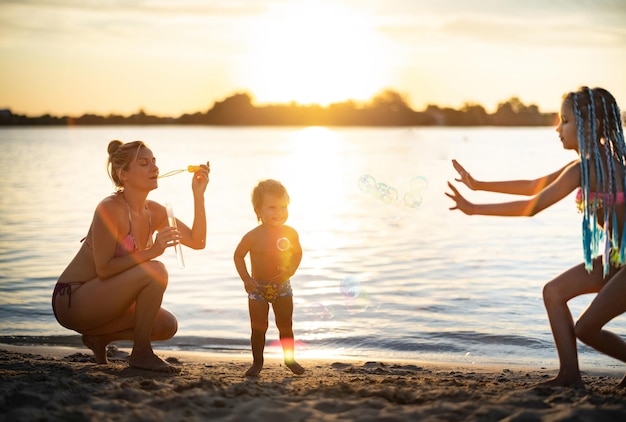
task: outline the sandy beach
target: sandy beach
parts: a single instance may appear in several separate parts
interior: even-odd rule
[[[161,374],[130,368],[127,363],[128,349],[111,349],[109,365],[95,365],[88,349],[0,345],[0,420],[13,421],[104,421],[189,421],[212,420],[235,421],[315,421],[338,420],[369,421],[400,421],[413,420],[458,421],[466,420],[497,421],[623,421],[626,417],[626,392],[614,389],[622,376],[616,372],[584,372],[587,389],[537,388],[533,385],[555,374],[554,369],[538,368],[466,366],[403,362],[334,360],[301,360],[307,371],[301,376],[294,375],[277,359],[268,359],[259,378],[248,378],[243,375],[249,364],[249,357],[165,351],[156,352],[182,371],[177,375]]]

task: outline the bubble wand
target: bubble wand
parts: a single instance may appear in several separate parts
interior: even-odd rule
[[[174,247],[175,247],[176,256],[178,265],[181,269],[185,268],[185,264],[183,258],[181,245],[179,241],[177,241]],[[166,208],[169,224],[172,228],[177,228],[176,218],[175,218],[173,210],[171,203],[166,203]]]
[[[181,169],[170,171],[161,175],[158,176],[158,178],[169,177],[186,171],[192,173],[197,171],[201,169],[203,167],[195,165],[194,165],[190,165],[185,169]]]

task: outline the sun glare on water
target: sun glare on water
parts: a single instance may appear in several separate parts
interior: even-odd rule
[[[349,169],[345,161],[341,137],[337,133],[330,129],[322,127],[308,127],[293,132],[290,137],[289,154],[282,157],[280,162],[276,162],[275,166],[281,170],[277,177],[288,182],[288,187],[292,201],[290,205],[290,215],[299,221],[299,229],[306,231],[310,230],[316,232],[316,237],[324,236],[326,232],[317,230],[320,227],[332,227],[340,223],[337,220],[338,204],[341,204],[345,194],[344,178]],[[329,242],[333,239],[320,239],[320,243]]]
[[[356,9],[351,9],[336,2],[299,0],[282,4],[271,9],[255,23],[251,31],[250,54],[244,79],[258,103],[288,103],[292,101],[302,104],[316,104],[325,105],[350,99],[367,100],[387,86],[383,37],[373,28],[373,21]]]

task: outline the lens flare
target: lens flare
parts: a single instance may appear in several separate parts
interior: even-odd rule
[[[290,247],[291,245],[289,239],[285,237],[284,237],[277,239],[276,245],[279,250],[285,252],[283,251],[287,251]]]

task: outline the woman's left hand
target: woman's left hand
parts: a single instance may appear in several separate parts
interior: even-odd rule
[[[192,189],[195,194],[203,195],[206,189],[209,182],[210,164],[207,160],[206,165],[200,165],[201,169],[197,170],[194,174],[192,180]]]
[[[173,246],[180,242],[182,239],[181,235],[178,229],[170,226],[166,226],[158,231],[155,239],[151,248],[159,256],[164,252],[166,248]]]

